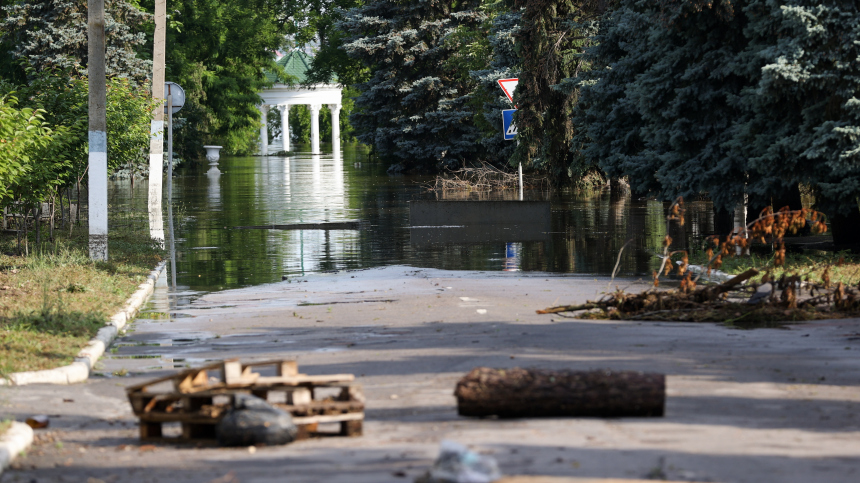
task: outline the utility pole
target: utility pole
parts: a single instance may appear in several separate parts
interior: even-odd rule
[[[151,123],[151,133],[148,194],[150,233],[152,238],[164,243],[164,230],[162,212],[162,189],[164,122],[164,111],[160,104],[153,113],[153,119]],[[155,21],[153,61],[152,90],[153,99],[161,103],[164,99],[166,26],[166,0],[155,0],[155,9],[154,13]]]
[[[105,40],[104,0],[88,0],[88,103],[89,125],[88,129],[89,151],[88,189],[89,215],[89,251],[91,259],[104,261],[108,260],[108,221],[106,99]]]

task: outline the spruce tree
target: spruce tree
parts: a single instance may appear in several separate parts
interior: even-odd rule
[[[377,155],[406,169],[424,169],[459,165],[475,153],[480,145],[481,133],[472,120],[473,114],[468,102],[475,83],[467,76],[462,76],[449,61],[462,46],[450,37],[460,26],[475,26],[487,17],[478,11],[479,1],[427,0],[414,1],[378,0],[347,12],[338,27],[350,35],[343,48],[350,57],[359,60],[371,70],[369,80],[356,86],[361,93],[356,100],[356,111],[349,117],[358,139],[372,147]]]
[[[522,7],[522,24],[515,37],[521,71],[514,101],[518,109],[515,118],[518,128],[518,145],[511,161],[542,170],[559,182],[570,180],[570,168],[574,158],[571,141],[574,134],[574,126],[571,119],[578,95],[577,90],[561,89],[557,86],[566,79],[577,76],[585,67],[582,55],[590,36],[582,29],[606,7],[606,0],[514,0],[514,7]]]
[[[750,21],[745,33],[750,40],[750,50],[764,60],[756,85],[745,92],[742,101],[750,110],[748,121],[741,126],[738,145],[749,148],[751,169],[757,173],[778,172],[780,183],[806,183],[814,189],[818,208],[832,217],[835,241],[842,243],[857,243],[860,238],[860,213],[857,206],[860,193],[860,7],[855,1],[839,0],[816,1],[808,0],[775,1],[755,0],[743,10]],[[750,188],[754,191],[768,191],[768,177],[750,176]],[[853,228],[854,240],[846,236],[845,228]]]
[[[4,6],[5,16],[0,23],[3,42],[13,46],[12,58],[24,59],[36,71],[55,69],[62,70],[83,71],[87,64],[87,2],[72,0],[29,0]],[[144,83],[151,71],[151,63],[137,57],[135,50],[145,43],[144,24],[149,22],[151,16],[126,0],[106,0],[105,7],[106,71],[108,77],[125,77],[139,84]]]
[[[752,206],[766,206],[803,182],[817,190],[819,207],[834,216],[856,215],[860,176],[860,101],[856,101],[860,90],[860,15],[855,1],[768,0],[647,2],[627,0],[605,17],[590,56],[601,68],[580,75],[576,82],[583,87],[576,120],[588,136],[583,151],[588,162],[597,164],[611,176],[628,176],[633,187],[667,199],[707,192],[718,209],[731,210],[746,192]]]
[[[479,109],[485,125],[484,136],[481,140],[487,160],[497,165],[507,165],[517,143],[504,139],[502,129],[502,110],[514,108],[512,104],[500,89],[497,81],[506,78],[519,78],[519,61],[515,49],[515,35],[519,32],[522,19],[520,9],[513,10],[501,13],[493,19],[488,38],[492,59],[486,69],[473,70],[470,74],[477,84],[473,93],[474,97],[483,101]],[[476,115],[476,125],[479,120]]]

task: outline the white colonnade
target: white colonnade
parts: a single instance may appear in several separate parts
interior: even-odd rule
[[[311,154],[321,154],[319,116],[323,105],[327,105],[331,113],[332,129],[332,150],[337,154],[340,150],[340,116],[342,92],[339,86],[332,84],[322,84],[309,87],[300,87],[275,84],[273,87],[262,92],[263,103],[259,107],[263,125],[260,130],[260,139],[261,155],[267,155],[269,148],[269,143],[267,125],[269,111],[273,106],[280,110],[282,130],[282,151],[291,151],[289,132],[289,109],[295,105],[306,105],[310,108],[311,120]]]

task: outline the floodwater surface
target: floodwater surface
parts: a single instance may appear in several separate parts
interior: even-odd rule
[[[409,227],[409,202],[413,200],[516,199],[517,193],[433,193],[425,188],[433,179],[425,176],[387,175],[384,164],[369,162],[366,148],[346,144],[340,157],[299,152],[289,156],[222,157],[219,162],[220,174],[206,174],[207,167],[178,169],[174,177],[172,214],[173,218],[176,285],[195,291],[214,291],[294,279],[312,273],[368,268],[395,264],[453,270],[554,272],[560,274],[611,275],[622,246],[629,241],[620,258],[618,276],[646,276],[659,265],[658,255],[667,232],[664,202],[624,198],[614,199],[607,193],[579,193],[571,191],[525,191],[525,199],[551,202],[550,231],[532,234],[532,225],[486,226],[487,238],[481,241],[480,230],[461,240]],[[683,228],[670,228],[677,245],[710,232],[713,222],[709,202],[687,203],[687,222]],[[145,205],[146,183],[138,183],[134,190],[118,189],[137,206]],[[282,225],[274,230],[263,226]]]

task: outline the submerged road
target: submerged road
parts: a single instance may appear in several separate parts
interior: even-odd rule
[[[496,457],[506,474],[642,478],[721,482],[860,482],[860,320],[823,321],[779,329],[739,330],[708,324],[576,320],[534,313],[537,308],[585,301],[606,288],[607,279],[526,273],[456,272],[395,266],[386,268],[312,276],[281,283],[204,295],[160,318],[165,300],[156,298],[148,319],[141,318],[102,363],[104,375],[74,387],[30,386],[2,389],[2,412],[21,420],[33,414],[52,414],[51,427],[37,431],[36,445],[0,478],[0,482],[317,482],[370,483],[412,481],[432,465],[441,440],[449,438]],[[354,373],[367,394],[365,433],[361,438],[324,438],[275,447],[230,449],[143,444],[123,388],[189,364],[234,357],[249,359],[297,358],[301,373]],[[456,381],[475,366],[639,370],[667,373],[667,410],[664,418],[484,420],[458,417],[453,392]],[[615,284],[643,288],[627,280]]]

